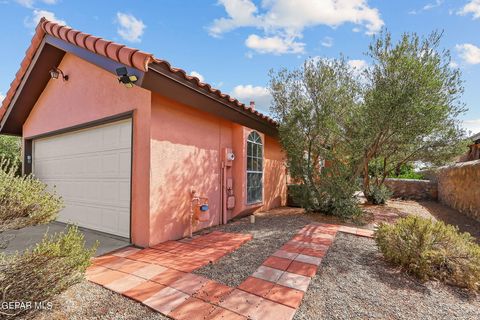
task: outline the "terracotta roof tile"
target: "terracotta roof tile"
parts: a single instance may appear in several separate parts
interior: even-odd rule
[[[104,56],[118,62],[145,72],[149,71],[149,64],[154,63],[161,64],[172,73],[179,75],[188,81],[206,91],[214,94],[236,107],[248,111],[254,115],[273,125],[277,125],[275,121],[267,116],[233,98],[217,89],[211,87],[209,84],[201,82],[198,78],[188,75],[185,70],[178,68],[172,67],[170,63],[164,60],[158,59],[151,54],[97,37],[55,23],[42,18],[36,28],[33,38],[14,80],[13,80],[0,109],[0,119],[3,118],[7,108],[13,98],[18,87],[27,70],[29,65],[43,38],[47,34],[100,55]]]

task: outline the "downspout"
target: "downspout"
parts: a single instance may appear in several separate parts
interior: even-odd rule
[[[227,204],[226,185],[226,178],[227,168],[225,162],[226,161],[222,161],[222,184],[221,188],[222,192],[222,224],[226,224],[227,222]]]

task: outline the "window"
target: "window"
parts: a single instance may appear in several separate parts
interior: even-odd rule
[[[263,146],[262,141],[260,136],[257,132],[253,131],[249,135],[247,139],[247,203],[250,204],[262,202],[263,194]]]

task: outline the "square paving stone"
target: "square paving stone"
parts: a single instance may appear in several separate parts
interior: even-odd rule
[[[287,259],[293,260],[298,254],[299,253],[285,251],[283,250],[278,250],[272,255],[274,256]]]
[[[105,271],[101,272],[99,272],[87,278],[90,281],[98,284],[104,286],[107,284],[127,276],[127,274],[115,270],[107,269]]]
[[[165,288],[161,290],[149,298],[142,303],[157,311],[163,313],[161,314],[169,315],[169,313],[180,305],[189,298],[189,295],[175,289],[169,287],[165,287]]]
[[[111,255],[106,255],[98,257],[97,257],[93,259],[92,264],[92,265],[99,266],[103,266],[110,263],[121,260],[122,258],[117,256]]]
[[[219,307],[215,310],[215,311],[211,313],[208,319],[209,320],[246,320],[247,318],[243,316],[226,309]]]
[[[197,291],[193,296],[200,299],[213,304],[219,304],[227,296],[233,291],[233,288],[227,286],[212,280],[209,280],[206,284]]]
[[[186,274],[182,277],[174,282],[172,282],[169,286],[190,295],[194,294],[196,292],[202,287],[210,280],[208,279],[194,274],[188,273],[190,274]]]
[[[142,249],[137,248],[133,247],[126,247],[128,248],[121,249],[117,251],[112,253],[112,255],[120,257],[127,257],[142,250]]]
[[[318,257],[314,257],[307,255],[299,254],[295,259],[294,261],[297,261],[312,264],[318,266],[321,264],[322,259]]]
[[[286,270],[292,261],[293,260],[278,257],[274,256],[270,256],[270,257],[266,259],[263,263],[263,265],[269,267],[277,269],[284,271]]]
[[[238,286],[238,289],[257,295],[261,297],[265,297],[268,293],[274,286],[275,284],[269,281],[268,281],[253,277],[249,277],[242,283]]]
[[[305,292],[307,291],[311,278],[309,277],[304,276],[288,272],[285,272],[278,281],[277,283],[284,286]]]
[[[373,237],[374,233],[374,231],[372,230],[362,229],[358,228],[360,229],[357,229],[356,235],[362,236],[365,237]]]
[[[317,269],[316,265],[306,263],[298,261],[293,261],[287,270],[289,272],[302,275],[304,276],[313,277],[316,273]]]
[[[185,275],[186,275],[186,273],[176,270],[172,269],[168,269],[150,279],[152,281],[168,286],[172,283],[176,281]]]
[[[245,292],[241,290],[234,289],[231,294],[226,297],[224,301],[220,303],[220,306],[247,317],[251,317],[254,313],[256,311],[257,307],[264,299],[255,295]]]
[[[327,251],[328,250],[321,249],[321,250],[310,248],[305,248],[302,250],[302,254],[305,255],[311,256],[319,258],[323,258],[326,255]]]
[[[209,319],[210,314],[215,311],[216,307],[213,305],[196,298],[190,297],[172,311],[169,316],[177,320],[186,320],[205,319]]]
[[[86,277],[88,281],[88,278],[93,276],[99,273],[101,273],[107,271],[108,269],[104,267],[96,265],[90,265],[86,270]]]
[[[275,302],[291,307],[295,309],[299,307],[304,296],[304,292],[299,290],[294,289],[278,285],[275,285],[270,291],[267,295],[266,298]]]
[[[126,275],[126,276],[114,281],[107,284],[104,286],[107,288],[118,293],[122,293],[139,285],[145,282],[146,282],[146,280],[141,278],[130,275]]]
[[[132,272],[133,275],[149,280],[154,277],[167,270],[167,268],[159,265],[151,264],[147,264],[147,265]]]
[[[142,302],[157,293],[161,290],[165,288],[165,286],[155,282],[151,281],[147,281],[139,285],[124,292],[122,294],[132,299]]]
[[[251,320],[263,320],[267,319],[284,320],[291,320],[296,312],[296,309],[277,303],[273,302],[269,300],[263,300],[259,305],[257,309],[251,315]]]
[[[127,273],[132,273],[139,269],[140,269],[146,266],[149,266],[150,264],[144,262],[128,259],[122,259],[124,260],[120,263],[116,263],[112,268],[118,271],[124,272]]]
[[[258,278],[272,282],[276,282],[280,278],[283,273],[283,271],[276,269],[264,266],[260,266],[253,274],[252,276]]]

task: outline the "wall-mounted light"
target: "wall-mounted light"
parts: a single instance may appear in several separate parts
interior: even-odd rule
[[[59,75],[61,75],[63,80],[64,81],[68,81],[69,77],[69,76],[64,74],[62,70],[57,67],[54,67],[49,71],[51,79],[58,79]]]
[[[137,76],[133,75],[128,75],[128,71],[126,67],[121,67],[116,69],[117,76],[119,77],[118,79],[119,83],[123,83],[127,88],[132,88],[134,83],[138,80]]]

